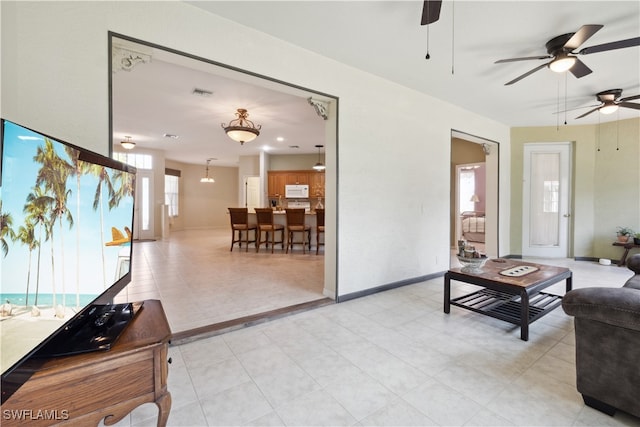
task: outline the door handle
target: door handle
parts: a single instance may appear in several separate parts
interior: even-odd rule
[[[564,214],[563,216],[566,218],[570,217],[572,215],[568,214]]]

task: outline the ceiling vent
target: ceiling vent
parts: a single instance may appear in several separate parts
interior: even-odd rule
[[[166,133],[162,135],[167,138],[178,139],[179,137],[178,135]]]
[[[213,93],[214,92],[210,91],[204,89],[198,88],[194,88],[192,92],[192,94],[199,96],[206,97],[210,97]]]

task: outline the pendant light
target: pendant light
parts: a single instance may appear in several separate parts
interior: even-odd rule
[[[125,149],[130,150],[134,148],[136,144],[132,141],[130,136],[125,136],[125,141],[121,141],[121,146]]]
[[[213,183],[215,182],[214,178],[210,177],[209,176],[209,167],[211,160],[214,160],[212,158],[208,158],[206,162],[205,176],[202,178],[200,180],[201,183]]]
[[[321,147],[322,149],[323,145],[315,145],[316,148],[318,148],[318,161],[313,167],[313,169],[317,171],[321,171],[325,170],[326,166],[322,163],[321,158]]]
[[[256,125],[251,121],[247,119],[248,113],[246,109],[239,108],[236,113],[237,119],[231,120],[227,126],[223,122],[221,125],[229,137],[242,145],[246,142],[249,142],[255,139],[260,133],[261,125]]]

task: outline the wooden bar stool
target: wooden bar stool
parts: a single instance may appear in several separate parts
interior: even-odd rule
[[[270,208],[255,208],[258,232],[256,246],[256,251],[258,253],[261,243],[266,243],[268,248],[269,243],[271,243],[271,253],[273,253],[275,244],[279,242],[284,250],[284,226],[280,224],[275,224],[273,210]],[[281,239],[278,241],[275,240],[275,235],[278,230],[281,234]],[[262,240],[262,233],[266,232],[265,240]],[[268,239],[271,234],[271,240]]]
[[[324,246],[324,241],[320,242],[320,236],[321,232],[324,236],[324,225],[325,209],[315,209],[316,215],[316,256],[319,252],[319,248],[321,245]]]
[[[257,226],[254,224],[250,224],[248,220],[248,208],[229,208],[228,210],[230,215],[230,219],[232,232],[232,239],[230,251],[232,251],[235,243],[238,243],[240,248],[242,247],[242,242],[244,241],[246,246],[245,249],[246,253],[248,250],[249,243],[255,243],[256,241]],[[254,232],[254,240],[249,240],[249,233],[252,229]],[[243,231],[245,234],[245,240],[242,239]],[[236,233],[237,232],[238,237],[236,240]]]
[[[298,232],[302,233],[302,239],[303,253],[306,253],[306,246],[309,245],[309,250],[311,250],[311,227],[305,223],[305,208],[285,208],[286,215],[287,233],[287,246],[286,253],[288,253],[290,246],[293,251],[294,237],[294,233]]]

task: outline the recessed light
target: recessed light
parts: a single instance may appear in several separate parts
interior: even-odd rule
[[[166,133],[162,135],[167,138],[178,139],[179,137],[178,135]]]
[[[275,139],[279,142],[285,141],[284,140],[284,138],[282,137],[278,137]]]

